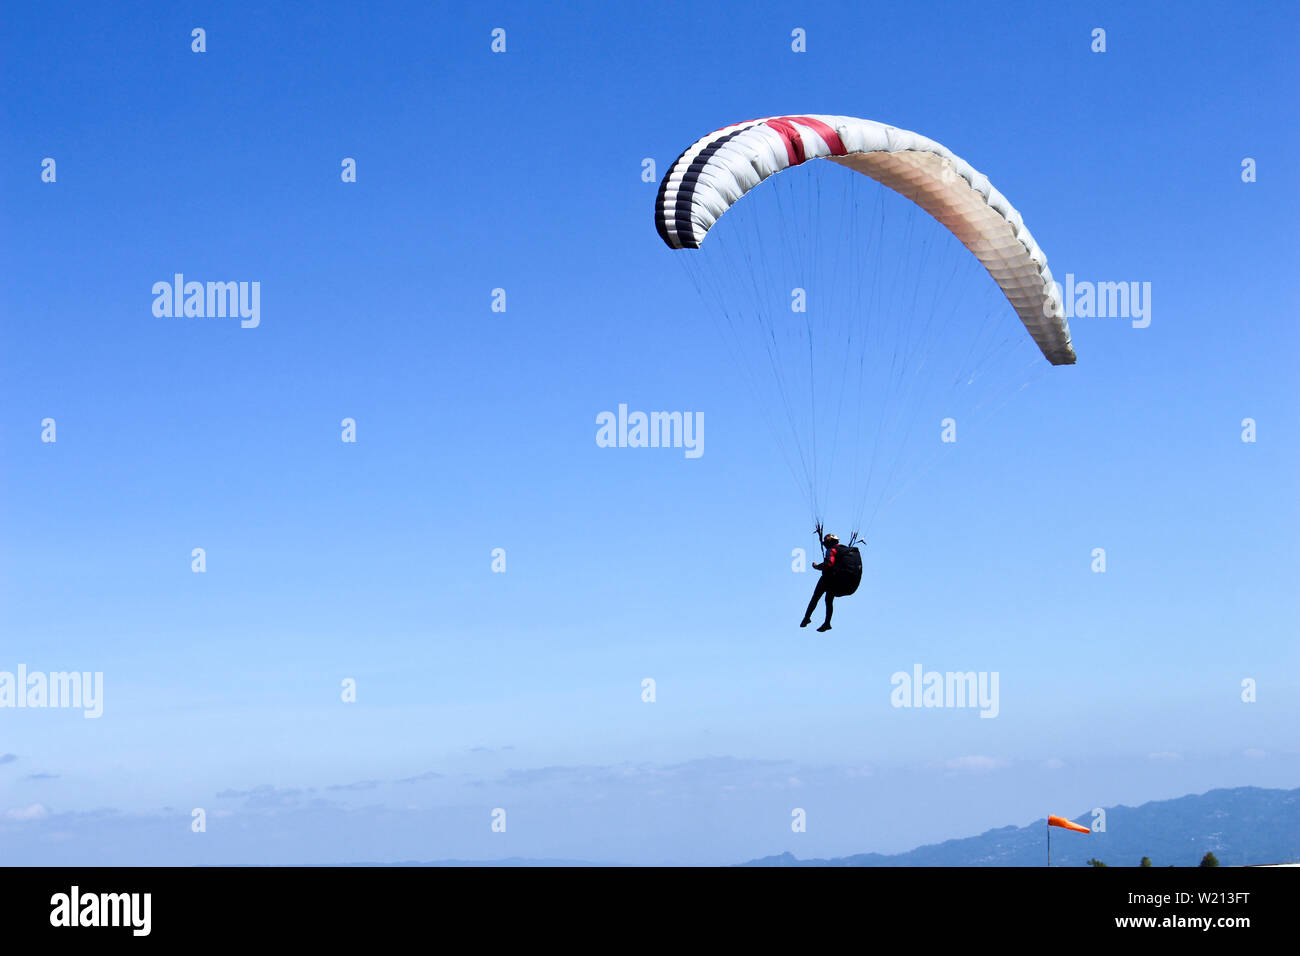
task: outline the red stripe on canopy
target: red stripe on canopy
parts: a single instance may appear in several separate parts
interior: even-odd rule
[[[765,121],[767,125],[779,134],[785,142],[789,164],[793,166],[803,163],[806,159],[802,138],[798,131],[793,124],[784,118],[775,118]]]
[[[820,120],[804,116],[788,116],[781,119],[792,121],[811,128],[819,135],[830,150],[832,155],[847,155],[847,150],[834,129]]]

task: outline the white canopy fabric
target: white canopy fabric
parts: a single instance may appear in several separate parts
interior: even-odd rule
[[[1062,304],[1045,256],[1015,209],[985,176],[940,144],[915,133],[865,119],[824,114],[764,118],[724,127],[695,142],[674,162],[661,184],[656,205],[656,225],[661,237],[672,248],[698,248],[711,228],[734,203],[768,177],[810,159],[823,158],[866,175],[910,199],[943,224],[978,258],[1001,288],[1044,355],[1053,365],[1074,364],[1076,358]]]

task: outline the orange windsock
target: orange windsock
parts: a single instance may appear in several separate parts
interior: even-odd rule
[[[1091,832],[1090,828],[1073,822],[1060,816],[1053,815],[1049,815],[1048,820],[1048,825],[1059,827],[1080,832],[1087,833]]]

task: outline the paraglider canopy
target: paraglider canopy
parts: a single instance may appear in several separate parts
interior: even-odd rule
[[[840,116],[814,115],[765,118],[722,128],[697,141],[678,158],[662,181],[656,207],[656,225],[662,239],[672,248],[698,248],[713,225],[743,195],[775,173],[821,157],[868,176],[912,200],[940,221],[974,254],[994,278],[1049,361],[1056,365],[1076,362],[1062,303],[1043,254],[1017,211],[984,175],[941,145],[918,134],[869,120]]]
[[[1041,249],[1018,212],[984,175],[940,144],[914,132],[854,117],[809,114],[772,117],[726,126],[696,141],[669,167],[657,193],[654,223],[663,242],[675,251],[750,382],[754,410],[764,417],[793,475],[805,489],[818,530],[828,509],[852,519],[850,545],[923,469],[922,461],[955,446],[958,420],[965,429],[995,409],[993,400],[1015,395],[1048,365],[1071,365],[1077,360],[1059,294]]]

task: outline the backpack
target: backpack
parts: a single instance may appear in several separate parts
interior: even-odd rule
[[[828,591],[835,597],[852,595],[860,585],[863,567],[859,549],[853,546],[837,545],[834,550],[835,558],[828,583]]]

